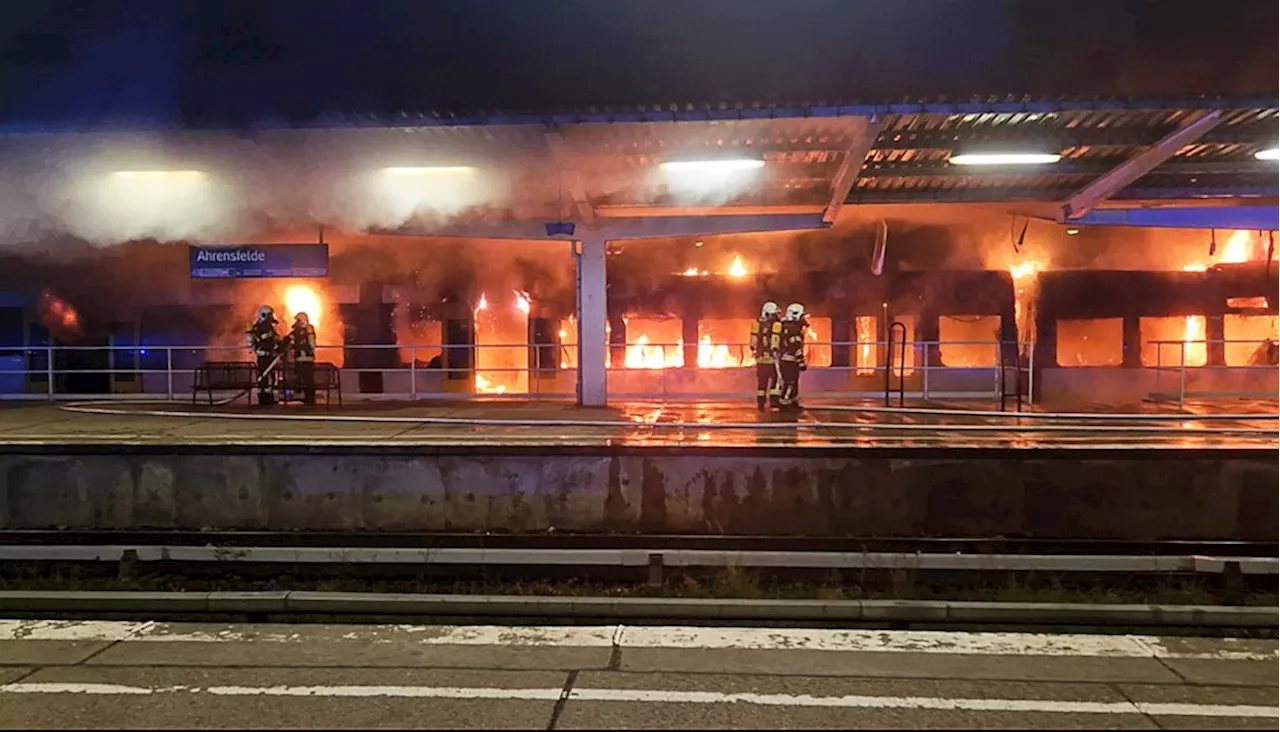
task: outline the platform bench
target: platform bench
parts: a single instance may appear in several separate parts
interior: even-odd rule
[[[256,386],[256,363],[247,362],[208,362],[198,367],[195,372],[192,394],[192,404],[196,403],[198,394],[204,392],[208,394],[209,404],[213,406],[213,391],[249,391]]]
[[[325,362],[316,362],[314,369],[314,383],[317,394],[324,393],[326,406],[333,401],[332,396],[336,392],[338,405],[342,406],[341,370],[332,364]],[[300,400],[302,391],[297,379],[294,362],[284,365],[282,389],[286,401]]]

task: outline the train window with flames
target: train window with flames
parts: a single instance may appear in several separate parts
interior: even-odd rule
[[[812,317],[808,318],[809,325],[806,336],[808,342],[805,355],[807,367],[829,367],[832,363],[832,348],[831,344],[832,328],[832,319],[827,317]]]
[[[571,316],[560,321],[558,325],[557,339],[559,356],[559,368],[564,369],[576,369],[578,365],[578,331],[575,317]],[[605,354],[606,362],[606,368],[612,368],[612,348],[606,348]],[[606,342],[612,332],[612,326],[606,320]]]
[[[967,368],[994,367],[998,362],[998,348],[1001,317],[993,315],[956,315],[939,317],[939,359],[945,367]]]
[[[1207,352],[1205,340],[1206,318],[1202,315],[1163,317],[1144,317],[1139,319],[1139,327],[1141,342],[1140,358],[1143,366],[1177,367],[1181,364],[1191,367],[1204,366],[1207,361]]]
[[[1224,338],[1227,342],[1224,347],[1225,365],[1230,366],[1257,366],[1274,365],[1268,360],[1267,347],[1267,340],[1274,344],[1280,342],[1280,318],[1272,315],[1249,315],[1228,314],[1224,316]]]
[[[703,319],[698,321],[698,343],[697,364],[699,368],[737,368],[754,366],[755,362],[751,349],[751,333],[754,320],[750,318],[736,319]]]
[[[425,368],[436,367],[433,361],[437,362],[442,358],[444,325],[441,320],[428,318],[421,307],[409,307],[405,316],[400,316],[398,307],[395,322],[395,332],[401,363],[405,364],[414,363],[417,368]]]
[[[626,325],[626,343],[624,367],[630,369],[659,369],[680,367],[684,365],[683,333],[683,321],[678,318],[659,318],[627,317],[623,320]]]
[[[529,346],[529,300],[523,292],[512,292],[492,296],[482,295],[474,310],[475,336],[475,361],[474,388],[476,393],[491,394],[527,394],[529,390],[530,351]]]
[[[875,375],[878,363],[877,330],[877,318],[873,316],[856,316],[853,321],[853,342],[852,359],[856,375],[863,376]]]
[[[1118,366],[1122,364],[1124,352],[1123,318],[1102,319],[1069,319],[1057,321],[1056,360],[1060,367],[1097,367]]]
[[[577,324],[574,316],[559,320],[557,338],[559,357],[559,368],[564,369],[576,369],[578,364],[577,331]],[[610,357],[606,348],[606,365],[609,366]]]

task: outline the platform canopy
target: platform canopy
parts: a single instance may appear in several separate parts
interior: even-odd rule
[[[816,213],[849,204],[980,202],[1062,203],[1109,176],[1122,178],[1087,206],[1136,201],[1214,201],[1273,205],[1278,192],[1277,162],[1254,157],[1277,146],[1279,104],[1275,98],[1199,99],[1027,99],[989,98],[965,101],[795,107],[750,106],[582,112],[532,117],[497,114],[491,116],[405,115],[399,118],[332,119],[334,127],[411,136],[425,148],[465,149],[530,175],[520,186],[528,204],[536,199],[575,199],[579,211],[601,216],[667,215],[740,207],[783,213]],[[687,191],[671,176],[655,175],[664,161],[753,158],[765,163],[750,185]],[[1036,152],[1061,156],[1055,163],[1028,165],[957,165],[951,158],[974,152]],[[1145,154],[1147,163],[1135,171],[1124,167]],[[566,170],[567,176],[546,175],[548,170]]]
[[[255,167],[299,175],[339,176],[366,168],[464,165],[502,182],[474,205],[488,217],[530,220],[566,219],[589,225],[592,219],[741,213],[820,214],[831,223],[845,205],[983,202],[1039,205],[1064,222],[1102,206],[1185,201],[1276,206],[1277,162],[1255,156],[1276,147],[1280,105],[1275,98],[1115,99],[1040,99],[999,97],[961,101],[774,107],[759,105],[587,111],[531,116],[497,113],[487,115],[403,114],[392,117],[328,117],[304,127],[240,130],[220,141],[214,131],[179,133],[165,148],[185,165]],[[724,159],[750,161],[757,167],[700,177],[663,164]],[[1054,159],[1033,164],[956,164],[961,160],[992,153],[1046,155]],[[0,145],[20,158],[26,134],[0,135]]]

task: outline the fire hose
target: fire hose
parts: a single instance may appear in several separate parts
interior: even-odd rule
[[[226,406],[249,394],[256,388],[261,389],[266,380],[283,360],[292,336],[286,336],[278,347],[279,353],[267,366],[255,381],[255,385],[235,393],[230,397],[214,402],[213,406]]]

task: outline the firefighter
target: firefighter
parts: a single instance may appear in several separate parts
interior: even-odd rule
[[[275,370],[273,366],[281,353],[281,339],[276,330],[277,322],[273,308],[264,304],[258,310],[256,321],[246,327],[246,343],[255,356],[257,367],[259,405],[268,406],[275,402],[272,386],[275,380]]]
[[[316,341],[316,330],[310,323],[308,315],[304,312],[299,312],[296,316],[289,338],[290,345],[294,361],[294,369],[299,387],[303,394],[303,403],[309,405],[315,404],[315,380],[314,376]]]
[[[779,372],[781,384],[780,406],[784,409],[799,409],[798,397],[800,373],[807,369],[805,358],[805,329],[807,325],[804,307],[798,303],[788,305],[782,319],[781,326],[779,356]]]
[[[751,350],[756,363],[757,387],[756,393],[758,409],[763,410],[766,405],[766,398],[772,406],[778,406],[780,393],[778,374],[777,353],[780,347],[781,327],[778,304],[769,300],[763,304],[759,318],[752,323],[751,340]]]

